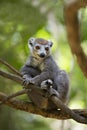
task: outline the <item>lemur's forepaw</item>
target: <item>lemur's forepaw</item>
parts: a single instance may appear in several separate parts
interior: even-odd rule
[[[51,87],[52,87],[53,81],[49,79],[48,80],[42,81],[41,85],[41,89],[46,90]]]
[[[28,84],[33,84],[32,79],[33,78],[26,77],[24,74],[23,79],[23,83],[22,83],[24,87],[22,88],[27,88]]]

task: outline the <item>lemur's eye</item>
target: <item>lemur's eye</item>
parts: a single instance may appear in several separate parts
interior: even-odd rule
[[[40,46],[35,46],[35,47],[38,51],[40,48]]]
[[[49,47],[46,47],[45,50],[48,51],[49,51]]]

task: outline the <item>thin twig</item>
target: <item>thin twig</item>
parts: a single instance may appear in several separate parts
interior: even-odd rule
[[[4,64],[6,66],[15,74],[19,76],[23,76],[18,72],[20,71],[18,71],[12,66],[5,61],[1,59],[0,58],[0,63]]]
[[[19,83],[22,84],[22,78],[18,76],[16,76],[12,74],[7,73],[1,70],[0,71],[0,76],[10,79]]]
[[[15,93],[11,94],[8,96],[2,101],[1,101],[0,105],[4,104],[5,102],[13,98],[21,95],[26,94],[28,93],[29,89],[24,89],[22,90],[21,90]]]

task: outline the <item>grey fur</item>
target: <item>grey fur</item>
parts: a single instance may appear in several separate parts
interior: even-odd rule
[[[45,54],[45,55],[42,59],[42,56],[41,58],[39,53],[38,55],[38,51],[41,53],[44,53],[39,50],[34,50],[36,49],[34,48],[38,43],[37,44],[36,40],[38,41],[37,39],[33,39],[34,43],[33,42],[32,47],[30,44],[30,48],[32,52],[31,51],[31,56],[30,56],[25,64],[22,68],[21,70],[21,74],[23,75],[25,86],[30,83],[37,85],[41,87],[41,83],[42,85],[44,81],[50,79],[53,81],[53,89],[55,89],[57,93],[57,95],[61,100],[62,101],[65,103],[67,100],[69,89],[69,81],[67,73],[63,70],[59,70],[61,69],[58,67],[50,53],[51,47],[52,46],[49,46],[49,41],[46,40],[46,42],[48,42],[46,45],[42,44],[39,43],[40,49],[43,47],[45,48],[47,45],[49,48],[49,49],[47,52],[44,48]],[[39,41],[44,42],[45,39],[39,39]]]

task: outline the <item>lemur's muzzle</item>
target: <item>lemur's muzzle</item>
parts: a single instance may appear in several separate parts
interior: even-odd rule
[[[42,58],[46,57],[45,56],[44,52],[43,54],[42,52],[39,56]]]

